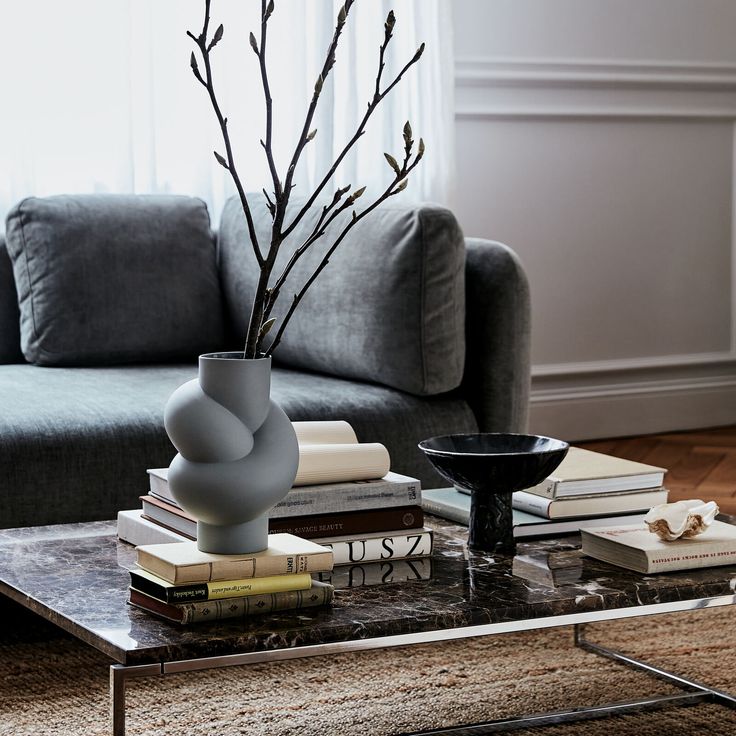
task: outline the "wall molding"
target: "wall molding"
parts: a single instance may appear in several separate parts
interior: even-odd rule
[[[559,119],[566,118],[587,119],[736,120],[736,66],[700,63],[590,60],[586,59],[491,58],[461,57],[455,62],[456,98],[456,118],[461,119],[530,118]]]
[[[530,407],[530,426],[532,431],[577,440],[659,432],[736,423],[736,352],[731,352],[652,357],[534,366]]]

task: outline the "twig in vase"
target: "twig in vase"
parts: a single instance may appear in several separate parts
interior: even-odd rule
[[[394,173],[394,179],[379,197],[359,214],[353,211],[352,219],[340,232],[314,271],[294,297],[268,349],[263,351],[263,340],[277,321],[270,316],[286,280],[299,258],[323,236],[337,217],[351,207],[364,192],[364,186],[343,199],[352,186],[337,189],[330,203],[323,206],[321,215],[309,236],[293,251],[284,269],[271,286],[274,265],[284,240],[291,234],[334,176],[338,167],[365,131],[368,121],[379,104],[399,82],[408,69],[419,61],[424,49],[423,43],[393,80],[382,89],[385,55],[392,36],[396,20],[393,11],[389,12],[384,25],[384,38],[379,50],[379,62],[373,95],[355,132],[312,193],[287,227],[284,222],[293,186],[294,175],[304,148],[318,134],[312,125],[323,87],[335,62],[339,40],[355,0],[346,0],[338,13],[333,34],[305,116],[303,125],[283,181],[279,178],[273,154],[272,138],[273,126],[273,104],[267,70],[266,58],[268,23],[275,9],[274,0],[261,0],[260,40],[252,32],[249,37],[250,45],[258,59],[266,109],[264,149],[273,184],[273,198],[263,190],[272,220],[270,241],[264,254],[258,241],[250,208],[234,161],[226,117],[222,114],[215,91],[210,60],[211,51],[223,37],[224,29],[221,24],[208,41],[211,0],[206,0],[202,32],[197,36],[187,32],[198,48],[204,65],[204,76],[200,71],[196,55],[192,53],[190,63],[194,76],[206,89],[219,124],[225,147],[226,157],[215,152],[216,159],[230,174],[236,187],[247,224],[249,237],[260,270],[249,321],[243,358],[270,357],[278,345],[293,314],[308,290],[328,263],[331,256],[355,224],[365,217],[386,199],[402,191],[406,187],[408,173],[421,161],[425,147],[421,139],[414,161],[410,163],[413,142],[410,123],[404,126],[405,155],[401,165],[389,154],[384,154]]]

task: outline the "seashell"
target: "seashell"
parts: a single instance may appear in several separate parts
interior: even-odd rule
[[[719,512],[719,508],[715,502],[711,501],[706,503],[698,499],[694,499],[659,505],[652,508],[644,518],[650,532],[657,534],[663,541],[673,541],[680,538],[688,538],[696,536],[706,530]]]

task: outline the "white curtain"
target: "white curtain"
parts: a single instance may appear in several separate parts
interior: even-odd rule
[[[3,103],[0,109],[0,221],[13,204],[25,196],[86,192],[173,192],[199,196],[207,202],[215,223],[225,199],[234,191],[227,173],[214,161],[213,150],[223,151],[220,134],[206,91],[195,81],[188,64],[194,46],[185,31],[201,32],[204,0],[25,0],[0,3],[0,75]],[[393,6],[397,20],[384,74],[388,83],[424,40],[426,53],[378,108],[354,154],[339,168],[334,185],[369,186],[367,194],[379,192],[392,175],[382,153],[402,154],[402,124],[410,119],[416,138],[424,137],[427,152],[403,197],[449,203],[453,182],[453,78],[450,0],[356,0],[338,50],[337,62],[322,95],[315,122],[318,134],[305,153],[297,173],[295,193],[310,193],[347,141],[364,112],[374,86],[385,17]],[[282,177],[300,127],[343,0],[275,0],[267,51],[273,98],[275,155]],[[259,37],[260,1],[212,0],[211,33],[222,21],[225,35],[213,52],[214,78],[223,113],[227,115],[240,175],[248,192],[271,187],[260,140],[264,135],[264,105],[257,60],[247,41],[251,29]]]

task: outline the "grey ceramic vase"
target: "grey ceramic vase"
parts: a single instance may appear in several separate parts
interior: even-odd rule
[[[298,442],[290,420],[281,408],[270,399],[271,358],[244,360],[241,353],[214,353],[200,356],[198,378],[184,384],[173,393],[166,406],[164,418],[166,430],[178,453],[169,467],[169,485],[173,496],[182,507],[198,519],[197,544],[201,551],[222,554],[241,554],[264,550],[268,544],[268,511],[286,496],[296,476],[299,458]]]

